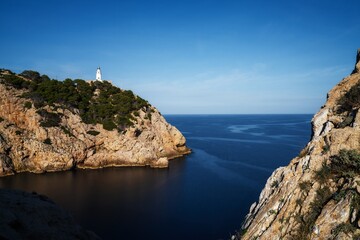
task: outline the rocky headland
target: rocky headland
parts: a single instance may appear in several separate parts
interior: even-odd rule
[[[155,107],[151,106],[148,102],[128,91],[117,88],[109,82],[75,80],[67,79],[63,81],[52,80],[45,76],[33,71],[25,71],[21,74],[16,74],[8,70],[2,69],[0,75],[0,177],[26,171],[37,173],[61,171],[77,168],[98,168],[114,166],[149,166],[157,168],[163,168],[168,167],[168,160],[189,153],[184,136],[173,126],[169,124]]]
[[[268,180],[260,195],[258,202],[252,205],[242,227],[242,232],[231,238],[245,239],[360,239],[360,115],[359,111],[360,105],[360,52],[358,51],[355,69],[350,75],[339,82],[328,94],[326,103],[312,119],[313,132],[312,139],[296,158],[292,159],[288,166],[276,169]]]

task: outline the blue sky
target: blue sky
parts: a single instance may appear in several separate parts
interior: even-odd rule
[[[315,113],[325,101],[326,93],[338,82],[352,71],[360,37],[360,25],[358,19],[359,1],[304,0],[244,1],[219,0],[139,1],[135,0],[121,1],[70,1],[66,0],[28,1],[11,0],[1,2],[0,29],[0,67],[19,72],[26,69],[31,69],[61,80],[68,77],[73,78],[94,79],[97,66],[102,68],[103,78],[110,80],[119,87],[132,90],[157,107],[162,113],[169,114],[254,113]]]

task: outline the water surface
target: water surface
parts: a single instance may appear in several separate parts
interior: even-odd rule
[[[232,232],[239,228],[252,202],[257,201],[259,194],[271,172],[277,167],[287,165],[290,160],[297,155],[310,138],[310,125],[311,115],[167,115],[166,119],[181,130],[187,139],[188,146],[193,149],[193,153],[185,157],[172,160],[168,169],[134,168],[111,168],[95,170],[81,170],[37,175],[25,173],[0,179],[0,187],[32,191],[49,196],[58,204],[72,213],[78,222],[86,228],[92,230],[105,239],[227,239]]]

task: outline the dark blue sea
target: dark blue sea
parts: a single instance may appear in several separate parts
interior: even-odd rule
[[[228,239],[231,233],[240,228],[242,222],[252,203],[257,200],[260,192],[273,170],[280,166],[287,165],[291,159],[297,155],[310,139],[312,115],[166,115],[166,119],[185,135],[188,145],[193,151],[191,155],[170,161],[170,169],[132,168],[111,168],[96,170],[78,170],[58,173],[36,174],[24,173],[0,179],[0,188],[20,189],[47,195],[73,215],[80,225],[95,232],[104,239],[197,239]]]

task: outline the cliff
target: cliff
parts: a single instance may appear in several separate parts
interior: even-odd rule
[[[25,71],[21,75],[15,74],[8,70],[0,70],[0,177],[26,171],[37,173],[60,171],[76,168],[99,168],[113,166],[139,166],[168,167],[168,160],[189,153],[184,136],[173,126],[168,123],[156,108],[131,92],[122,90],[107,82],[96,82],[68,79],[63,82],[51,80],[45,75],[40,76],[37,72]]]
[[[92,232],[85,230],[75,223],[74,219],[65,211],[54,204],[51,200],[44,196],[33,193],[32,194],[19,191],[0,189],[0,239],[84,239],[82,240],[101,239]]]
[[[353,73],[338,83],[328,94],[326,103],[312,119],[313,133],[312,139],[296,158],[292,159],[288,166],[276,169],[268,180],[260,195],[258,202],[252,205],[242,227],[242,233],[232,238],[251,239],[360,239],[360,115],[359,111],[360,103],[360,52],[358,52],[356,65]]]

